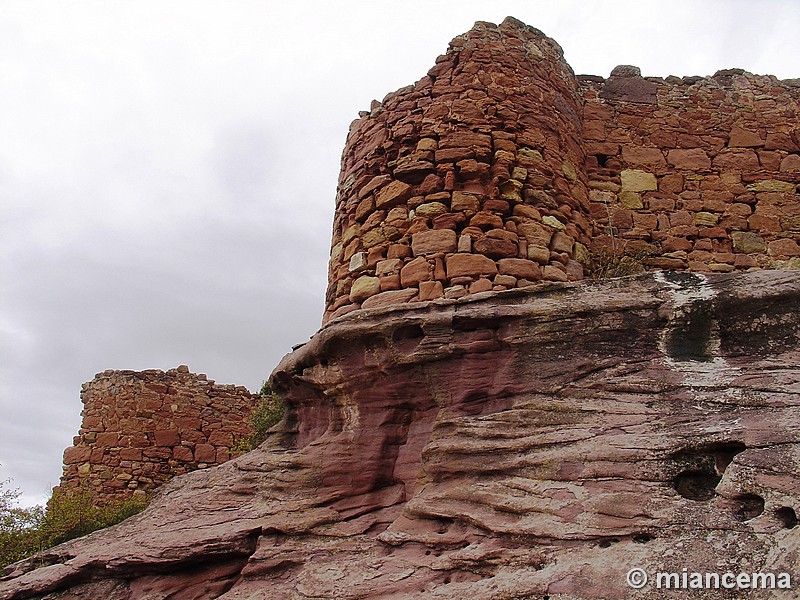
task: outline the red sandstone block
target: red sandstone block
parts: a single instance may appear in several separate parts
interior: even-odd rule
[[[657,166],[655,167],[665,166],[666,164],[662,151],[657,148],[651,148],[627,145],[622,147],[622,157],[624,162],[632,166]]]
[[[210,444],[199,444],[195,447],[194,454],[196,462],[207,463],[213,463],[216,459],[216,450],[214,446]]]
[[[669,150],[667,154],[667,159],[671,165],[679,169],[692,170],[706,170],[711,168],[711,161],[705,151],[699,148],[691,149],[677,149]]]
[[[215,461],[218,465],[219,464],[223,463],[229,460],[232,457],[228,448],[216,448]]]
[[[473,251],[495,259],[514,257],[518,255],[518,248],[517,243],[511,240],[498,238],[487,235],[480,237],[473,242]]]
[[[160,446],[170,447],[179,445],[181,440],[179,432],[176,430],[155,430],[154,435],[155,445]]]
[[[412,189],[410,185],[400,181],[393,181],[381,189],[376,198],[376,208],[381,209],[393,207],[405,201],[411,197]]]
[[[648,197],[648,201],[649,207],[651,211],[673,211],[675,208],[675,199],[666,197]]]
[[[230,446],[232,442],[232,437],[230,433],[225,431],[217,430],[216,431],[212,431],[208,437],[208,443],[212,444],[216,446]]]
[[[122,448],[119,455],[121,460],[128,460],[137,461],[142,459],[143,454],[141,449],[137,448]]]
[[[87,446],[74,446],[68,448],[64,451],[63,460],[64,464],[68,465],[86,462],[90,460],[92,449]]]
[[[783,150],[793,152],[800,150],[800,147],[794,142],[789,134],[780,132],[775,133],[767,133],[766,140],[764,148],[767,150]]]
[[[442,281],[424,281],[419,283],[419,301],[427,301],[442,297],[444,296]]]
[[[449,278],[465,276],[495,275],[497,272],[497,267],[494,261],[480,254],[474,254],[458,253],[446,257],[446,271]]]
[[[613,208],[611,212],[610,224],[615,227],[625,228],[629,228],[633,227],[633,213],[630,209]]]
[[[728,145],[730,147],[738,147],[742,148],[753,147],[760,147],[764,145],[764,139],[760,133],[756,131],[754,131],[737,126],[733,126],[731,130]]]
[[[724,227],[700,227],[698,230],[698,236],[705,238],[728,238],[728,233]]]
[[[106,432],[96,434],[98,435],[95,442],[97,446],[108,447],[113,447],[118,445],[120,438],[119,433]]]
[[[784,238],[782,239],[774,240],[768,243],[768,251],[770,256],[779,257],[791,257],[800,256],[800,248],[796,240],[788,238]]]
[[[760,164],[757,156],[755,152],[751,150],[742,151],[734,149],[721,152],[713,159],[712,164],[715,168],[725,170],[744,171],[749,170],[754,171],[760,169]]]
[[[537,280],[541,279],[541,270],[539,266],[536,262],[527,259],[511,258],[505,258],[498,261],[498,265],[500,274],[531,280]]]
[[[423,256],[440,253],[455,252],[457,237],[455,231],[451,229],[436,229],[419,232],[412,235],[412,251],[415,256]]]
[[[173,459],[184,462],[191,462],[195,459],[191,449],[186,446],[177,446],[173,448]]]
[[[417,257],[405,265],[400,272],[401,283],[402,287],[412,287],[416,286],[422,281],[427,281],[433,279],[432,266],[425,257]]]

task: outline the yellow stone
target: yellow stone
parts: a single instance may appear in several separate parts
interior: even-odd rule
[[[623,192],[636,192],[653,191],[657,190],[657,180],[655,175],[646,171],[631,169],[621,171],[621,184]]]
[[[642,209],[643,205],[640,194],[636,192],[624,191],[619,194],[620,203],[623,208],[632,209]]]
[[[788,182],[777,180],[762,180],[746,186],[748,190],[754,192],[768,192],[791,193],[795,193],[795,184]]]
[[[558,230],[564,230],[565,226],[560,220],[553,216],[547,215],[542,217],[542,221],[543,223],[552,227]]]

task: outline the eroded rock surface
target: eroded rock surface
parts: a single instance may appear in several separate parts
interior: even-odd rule
[[[260,449],[218,467],[182,476],[166,484],[147,511],[113,528],[68,543],[9,568],[0,583],[0,598],[224,599],[356,598],[665,598],[653,585],[636,592],[626,585],[626,573],[634,566],[650,571],[787,572],[799,586],[797,512],[800,508],[800,272],[763,271],[744,274],[652,273],[633,278],[565,283],[357,311],[334,321],[280,363],[271,380],[287,400],[287,418]],[[791,590],[747,591],[751,598],[792,598]],[[730,592],[711,591],[704,598],[731,598]]]

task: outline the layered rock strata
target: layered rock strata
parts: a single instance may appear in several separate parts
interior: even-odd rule
[[[136,371],[104,371],[82,386],[81,399],[84,405],[82,424],[73,446],[64,451],[64,470],[60,485],[62,489],[87,488],[99,502],[149,492],[172,477],[197,469],[218,465],[228,460],[236,444],[251,433],[250,416],[260,399],[242,386],[215,383],[202,374],[191,374],[187,366],[183,365],[175,369]]]
[[[609,78],[573,75],[556,41],[510,17],[499,26],[483,22],[452,41],[448,51],[421,80],[386,96],[352,124],[342,158],[324,320],[356,309],[527,286],[539,281],[580,280],[592,266],[591,252],[616,255],[628,252],[644,258],[645,268],[718,272],[800,265],[797,185],[800,181],[800,81],[753,75],[733,68],[708,77],[642,77],[637,67],[617,67]]]
[[[664,598],[666,593],[651,586],[635,591],[625,585],[627,570],[790,573],[797,582],[800,487],[800,272],[762,271],[744,274],[657,273],[615,280],[562,283],[360,311],[336,320],[280,363],[271,382],[286,397],[287,417],[260,449],[213,469],[196,471],[165,484],[145,512],[113,528],[70,542],[9,568],[0,582],[0,599],[37,598],[321,598]],[[747,591],[751,598],[790,598],[781,590]],[[729,590],[706,590],[704,598],[730,598]]]

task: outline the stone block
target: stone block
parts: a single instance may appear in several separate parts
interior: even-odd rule
[[[564,252],[570,255],[573,253],[574,239],[565,233],[558,231],[560,232],[555,232],[552,238],[550,246],[550,250],[556,252]]]
[[[624,162],[633,166],[653,166],[660,167],[666,165],[666,161],[661,150],[657,148],[651,148],[636,146],[622,146],[622,157]]]
[[[703,149],[695,148],[693,149],[677,149],[669,150],[667,154],[667,159],[670,164],[678,169],[693,170],[706,170],[711,168],[711,160]]]
[[[419,301],[427,301],[443,297],[444,296],[443,285],[441,281],[423,281],[419,283]]]
[[[433,267],[425,257],[419,256],[403,266],[400,272],[401,282],[402,287],[411,287],[416,286],[423,281],[428,281],[433,279]]]
[[[64,452],[63,459],[64,464],[67,465],[82,463],[89,461],[91,456],[92,448],[85,446],[75,446],[67,448]]]
[[[475,240],[473,244],[473,250],[490,258],[504,258],[517,256],[519,250],[516,242],[506,239],[501,239],[485,235]]]
[[[468,276],[475,277],[483,275],[495,275],[497,272],[497,266],[495,262],[486,256],[479,254],[464,254],[458,253],[446,257],[446,271],[449,278],[461,276]]]
[[[376,308],[405,303],[411,301],[417,295],[417,291],[414,287],[407,289],[401,289],[388,291],[384,291],[368,298],[361,304],[363,309]]]
[[[194,458],[197,463],[214,463],[216,459],[216,448],[210,444],[196,444],[194,451]]]
[[[450,229],[435,229],[423,231],[413,234],[411,247],[414,256],[424,256],[433,254],[455,252],[457,245],[457,235],[455,231]]]
[[[478,212],[480,209],[480,199],[476,196],[472,194],[456,191],[452,193],[451,208],[454,211],[467,211]]]
[[[773,192],[789,194],[793,194],[796,188],[796,184],[790,182],[778,180],[762,180],[747,186],[747,189],[752,192],[758,193],[763,192]]]
[[[378,192],[375,203],[377,209],[384,209],[393,207],[409,199],[411,196],[413,189],[410,185],[400,181],[392,181]]]
[[[351,302],[356,303],[360,303],[367,299],[367,298],[380,292],[380,280],[378,277],[368,276],[365,275],[360,277],[353,282],[349,296]]]
[[[549,281],[560,281],[565,282],[569,280],[569,279],[565,271],[562,270],[555,266],[549,265],[545,265],[542,270],[542,278]]]
[[[770,256],[777,257],[795,257],[800,256],[800,248],[796,240],[788,238],[783,238],[769,242],[768,249]]]
[[[516,258],[505,258],[499,260],[497,264],[501,275],[509,275],[517,278],[521,278],[531,280],[537,280],[541,278],[541,270],[538,264],[532,260]]]
[[[470,226],[477,227],[483,229],[503,228],[503,222],[502,218],[488,211],[479,211],[470,219]]]
[[[428,202],[420,205],[415,209],[415,215],[420,217],[431,218],[447,213],[449,210],[447,206],[440,202]]]
[[[628,169],[621,172],[621,188],[623,192],[638,192],[653,191],[657,190],[657,178],[653,173],[632,169]]]

